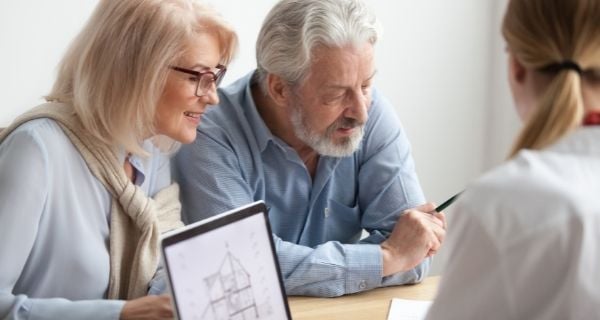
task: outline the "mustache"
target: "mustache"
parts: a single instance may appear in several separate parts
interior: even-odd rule
[[[344,117],[339,119],[335,122],[332,124],[326,129],[325,136],[331,136],[337,129],[342,128],[349,129],[357,127],[361,127],[360,128],[364,127],[364,122],[356,120],[357,119],[348,118]]]
[[[348,118],[344,117],[336,121],[333,125],[333,130],[335,130],[341,128],[349,128],[347,129],[363,126],[364,122],[356,120],[357,119]]]

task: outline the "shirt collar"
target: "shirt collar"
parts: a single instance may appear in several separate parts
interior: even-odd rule
[[[144,158],[137,155],[133,154],[129,156],[129,161],[132,166],[136,172],[136,179],[135,184],[140,186],[144,183],[148,170],[151,166],[150,162],[153,155],[155,147],[151,139],[143,140],[142,148],[150,154],[150,157]],[[124,149],[120,147],[117,155],[119,163],[123,164],[127,155]]]

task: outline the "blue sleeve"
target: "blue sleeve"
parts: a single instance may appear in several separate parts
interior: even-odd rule
[[[27,261],[37,235],[37,227],[40,222],[47,195],[48,181],[48,153],[42,140],[34,131],[17,130],[10,135],[0,144],[0,287],[0,319],[118,319],[125,301],[94,300],[74,302],[59,298],[49,299],[37,299],[22,295],[14,295],[13,290]]]
[[[359,186],[369,186],[360,188],[358,201],[362,216],[361,226],[368,232],[369,236],[361,240],[361,243],[379,244],[387,238],[393,229],[401,213],[405,210],[425,203],[425,198],[418,179],[409,140],[390,102],[374,89],[373,100],[362,146],[358,152],[360,161]],[[429,269],[430,259],[426,259],[420,265],[409,271],[383,278],[382,286],[412,283],[420,282],[426,275]]]
[[[287,295],[303,295],[325,297],[334,297],[380,287],[382,281],[381,272],[381,251],[379,245],[365,244],[342,244],[336,241],[330,241],[313,248],[299,245],[284,241],[274,235],[274,240]]]

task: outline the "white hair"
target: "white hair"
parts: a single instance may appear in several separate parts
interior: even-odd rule
[[[258,75],[263,91],[267,92],[265,79],[269,73],[277,75],[292,85],[300,83],[306,75],[311,63],[313,50],[318,46],[335,47],[343,47],[349,45],[360,46],[366,43],[375,44],[381,33],[381,27],[374,13],[360,0],[283,0],[274,6],[267,16],[263,24],[257,40],[256,49]]]

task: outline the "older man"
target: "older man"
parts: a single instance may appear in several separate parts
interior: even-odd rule
[[[287,293],[291,295],[335,296],[367,290],[375,287],[418,282],[427,274],[429,257],[437,251],[445,235],[445,219],[442,213],[431,213],[434,205],[426,203],[416,175],[408,140],[390,104],[372,85],[375,74],[374,48],[379,32],[377,19],[360,0],[283,0],[272,9],[265,20],[257,41],[257,70],[219,92],[220,106],[205,113],[194,144],[183,147],[177,156],[175,170],[182,188],[183,211],[187,222],[193,222],[246,203],[262,199],[270,206],[269,217]],[[368,235],[360,240],[363,229]]]

